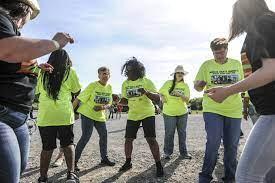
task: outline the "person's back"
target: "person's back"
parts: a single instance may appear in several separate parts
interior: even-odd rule
[[[56,126],[65,123],[63,122],[68,123],[70,120],[70,123],[74,122],[74,116],[72,102],[72,93],[77,93],[80,89],[76,87],[77,83],[74,83],[75,78],[77,78],[76,71],[72,68],[70,68],[67,79],[63,81],[59,91],[58,100],[55,100],[50,97],[47,92],[43,87],[43,83],[42,79],[44,74],[40,74],[38,82],[37,89],[36,93],[40,93],[39,100],[39,104],[38,117],[37,119],[38,125],[43,126],[49,124]],[[59,123],[52,124],[53,120]]]
[[[50,162],[53,150],[57,147],[56,142],[57,136],[59,137],[61,149],[63,147],[68,169],[67,180],[74,180],[78,179],[74,172],[74,159],[72,155],[74,151],[74,147],[73,143],[74,139],[73,127],[74,119],[74,114],[72,102],[72,94],[76,94],[80,92],[81,87],[75,71],[71,67],[71,61],[66,51],[64,50],[59,50],[52,53],[49,59],[48,63],[52,65],[54,69],[52,73],[40,73],[36,93],[39,94],[39,105],[37,123],[42,141],[43,149],[41,153],[40,171],[41,175],[37,182],[43,182],[47,181],[48,166]]]

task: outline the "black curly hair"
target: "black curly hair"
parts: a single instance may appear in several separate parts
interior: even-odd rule
[[[128,77],[129,67],[131,67],[131,72],[132,72],[134,76],[136,76],[137,80],[139,78],[143,78],[145,76],[146,72],[144,65],[139,61],[138,61],[136,57],[133,57],[126,61],[126,62],[123,66],[122,65],[121,74],[127,77]]]

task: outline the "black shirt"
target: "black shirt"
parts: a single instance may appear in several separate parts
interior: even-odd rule
[[[35,65],[37,64],[35,60],[21,63],[8,63],[0,60],[0,105],[2,105],[18,111],[20,112],[27,113],[30,111],[31,107],[34,97],[34,91],[37,81],[36,75],[32,71]],[[4,13],[0,11],[0,39],[16,36],[21,36],[15,25]]]
[[[262,67],[262,58],[275,58],[275,15],[271,13],[258,17],[255,21],[255,28],[256,32],[248,32],[243,46],[243,50],[245,51],[250,62],[252,67],[252,73]],[[257,112],[262,115],[270,115],[275,114],[275,81],[267,84],[266,85],[249,91],[249,95],[251,100],[255,107]]]

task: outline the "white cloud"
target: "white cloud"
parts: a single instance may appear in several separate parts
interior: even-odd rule
[[[75,0],[68,1],[64,0],[57,0],[54,5],[47,2],[41,1],[41,6],[42,12],[40,18],[28,26],[25,32],[27,35],[37,37],[51,37],[56,31],[67,31],[74,35],[76,40],[76,44],[68,47],[70,53],[84,86],[90,82],[97,79],[97,67],[104,65],[109,66],[112,71],[112,75],[111,82],[116,93],[120,91],[120,87],[124,78],[120,73],[120,69],[125,60],[132,56],[136,56],[146,65],[148,76],[155,82],[158,87],[168,79],[170,74],[178,64],[182,64],[191,73],[186,76],[186,80],[192,89],[192,82],[201,63],[212,56],[209,48],[209,44],[212,39],[216,37],[226,37],[228,33],[229,22],[231,15],[233,0],[211,0],[207,1],[197,0],[149,0],[96,0],[92,1],[86,0],[81,1]],[[229,56],[239,59],[239,53],[241,46],[241,41],[240,39],[233,42],[230,46]],[[199,94],[192,90],[191,96],[193,97]]]

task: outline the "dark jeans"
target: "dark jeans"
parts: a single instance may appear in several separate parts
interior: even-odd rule
[[[222,137],[223,138],[224,150],[224,162],[225,180],[235,180],[235,175],[237,164],[237,152],[239,141],[240,136],[240,132],[241,118],[232,118],[220,115],[215,113],[211,113],[205,112],[203,115],[205,123],[205,128],[207,135],[207,140],[205,153],[203,166],[201,171],[199,175],[199,183],[210,183],[213,178],[212,175],[216,164],[218,152],[220,145]]]
[[[179,150],[181,155],[185,155],[187,154],[186,141],[186,136],[187,120],[188,116],[187,114],[179,116],[170,116],[163,114],[164,121],[165,127],[165,131],[164,148],[164,152],[166,155],[170,155],[173,153],[174,145],[174,140],[175,130],[177,129],[179,141]]]
[[[103,159],[107,157],[107,132],[106,123],[104,122],[98,122],[91,119],[83,115],[81,115],[81,121],[82,135],[80,139],[77,144],[76,149],[75,161],[78,162],[85,147],[89,140],[91,136],[93,131],[93,127],[95,127],[99,135],[99,142],[101,158]]]
[[[30,144],[30,140],[28,128],[26,122],[25,124],[27,118],[27,114],[21,113],[0,105],[0,183],[18,183],[20,178],[20,174],[23,172],[27,165]]]

